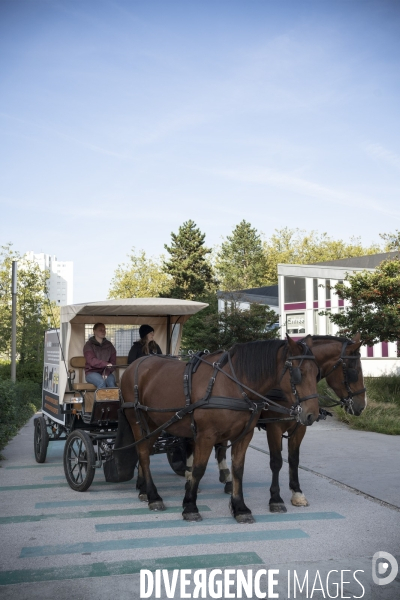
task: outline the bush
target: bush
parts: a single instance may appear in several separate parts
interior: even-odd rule
[[[26,422],[41,406],[41,385],[35,382],[27,380],[14,383],[9,380],[0,380],[0,451]]]
[[[17,363],[16,371],[17,381],[29,380],[34,382],[40,384],[42,383],[43,375],[43,364],[36,362],[29,362],[27,363]],[[0,365],[0,380],[10,380],[11,376],[11,364],[8,362],[2,362]]]
[[[396,375],[382,375],[384,376],[373,378],[365,378],[364,382],[367,392],[367,407],[359,417],[348,414],[341,407],[333,407],[332,410],[338,417],[341,421],[346,423],[354,429],[374,432],[392,435],[400,435],[400,376]],[[325,380],[318,384],[320,394],[326,395],[328,393],[330,397],[336,398],[332,390],[328,388]],[[323,399],[320,404],[325,405]],[[330,403],[326,401],[326,406]]]

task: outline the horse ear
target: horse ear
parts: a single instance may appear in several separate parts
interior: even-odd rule
[[[353,342],[357,343],[360,342],[361,342],[361,335],[358,331],[358,334],[357,332],[353,338]]]

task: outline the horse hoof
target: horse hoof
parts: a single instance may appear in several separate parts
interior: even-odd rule
[[[201,517],[200,513],[182,513],[183,519],[187,521],[193,522],[197,522],[202,521],[202,517]]]
[[[236,521],[240,524],[251,524],[255,523],[255,520],[250,512],[246,514],[239,514],[235,517]]]
[[[309,506],[309,504],[306,498],[303,493],[297,492],[292,493],[291,504],[297,507],[305,507]]]
[[[139,493],[138,497],[141,502],[148,502],[148,497],[146,493]]]
[[[269,506],[270,512],[277,513],[285,513],[288,511],[283,503],[281,504],[275,503],[273,504],[269,504]]]
[[[232,482],[226,482],[224,488],[224,493],[231,495],[233,490],[233,486]]]
[[[165,506],[162,500],[161,500],[150,503],[148,505],[150,510],[157,511],[162,511],[166,510]]]

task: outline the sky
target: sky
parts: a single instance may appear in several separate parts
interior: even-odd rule
[[[206,235],[206,245],[216,247],[244,218],[267,237],[283,227],[322,231],[339,240],[358,236],[365,245],[380,241],[379,233],[400,230],[400,1],[344,0],[182,0],[84,0],[0,0],[0,244],[12,242],[15,250],[43,252],[74,262],[74,302],[105,300],[115,270],[134,248],[158,257],[183,222],[191,218]]]

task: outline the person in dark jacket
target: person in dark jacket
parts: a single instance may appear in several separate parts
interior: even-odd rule
[[[93,328],[94,335],[90,337],[84,347],[85,365],[85,377],[87,382],[96,386],[96,388],[117,387],[113,373],[116,363],[116,350],[112,343],[106,339],[106,329],[104,323],[96,323]]]
[[[128,357],[128,364],[130,364],[137,359],[150,354],[163,354],[159,346],[154,340],[154,330],[149,324],[143,324],[139,329],[140,340],[134,343],[130,351]]]

